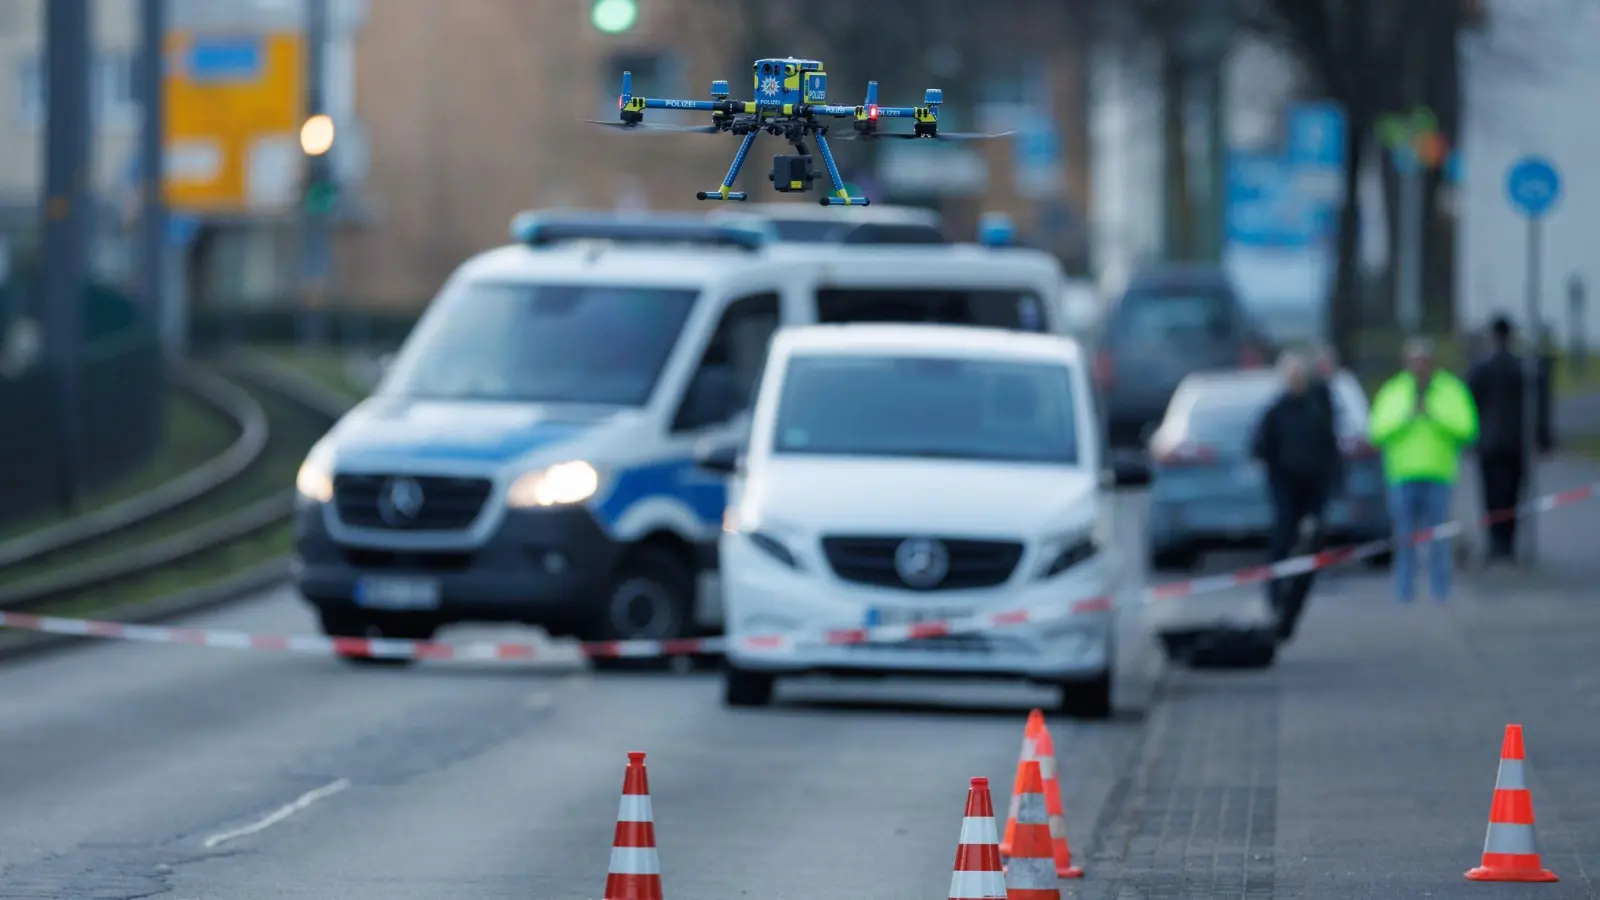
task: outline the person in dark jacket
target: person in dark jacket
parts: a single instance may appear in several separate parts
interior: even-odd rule
[[[1339,411],[1334,394],[1333,381],[1338,371],[1337,354],[1331,346],[1319,345],[1313,352],[1312,378],[1309,390],[1321,407],[1327,419],[1329,429],[1336,439],[1340,433]],[[1331,499],[1342,493],[1344,484],[1344,461],[1342,455],[1335,454],[1329,477],[1327,498]]]
[[[1312,390],[1312,376],[1306,361],[1296,354],[1285,354],[1278,364],[1285,381],[1285,389],[1262,414],[1252,440],[1252,455],[1263,464],[1273,505],[1273,521],[1268,550],[1272,563],[1287,559],[1302,542],[1314,542],[1328,498],[1328,484],[1339,463],[1340,450],[1326,404]],[[1279,579],[1266,583],[1268,600],[1276,615],[1279,640],[1292,638],[1311,586],[1310,577],[1302,576],[1291,579]]]
[[[1526,371],[1524,361],[1511,350],[1513,327],[1506,317],[1497,315],[1490,327],[1491,352],[1470,369],[1468,385],[1479,411],[1480,430],[1477,451],[1483,506],[1489,518],[1486,563],[1510,562],[1515,556],[1517,522],[1511,514],[1518,502],[1527,473]]]

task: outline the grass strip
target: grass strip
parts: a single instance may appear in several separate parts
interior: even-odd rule
[[[337,348],[309,348],[291,345],[268,345],[253,349],[339,393],[354,402],[366,398],[371,390],[372,372],[364,376],[361,371],[364,366],[375,370],[377,353],[369,351],[354,351]]]
[[[275,393],[238,378],[235,382],[261,405],[269,422],[269,440],[258,462],[235,482],[216,491],[188,509],[144,527],[130,528],[88,546],[88,553],[77,553],[74,566],[100,555],[142,545],[201,526],[292,487],[297,470],[310,446],[327,430],[327,419]],[[86,616],[125,604],[143,601],[221,582],[232,575],[292,552],[292,525],[286,520],[242,538],[202,552],[180,563],[56,599],[39,609],[57,615]],[[28,579],[49,575],[52,566],[29,567]],[[6,572],[0,582],[21,581],[11,572]]]
[[[211,406],[181,390],[169,389],[166,401],[166,422],[162,441],[150,459],[135,470],[89,494],[78,509],[71,513],[54,511],[37,515],[0,527],[0,540],[7,540],[143,494],[177,478],[225,452],[238,436],[237,424]],[[10,578],[10,571],[0,574],[0,582]]]

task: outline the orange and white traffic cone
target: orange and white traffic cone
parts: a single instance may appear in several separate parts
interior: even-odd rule
[[[997,843],[997,831],[988,779],[974,776],[970,783],[949,893],[950,900],[1006,900],[1007,890]]]
[[[1051,734],[1046,726],[1041,729],[1037,742],[1037,752],[1041,773],[1053,855],[1057,877],[1062,878],[1082,878],[1084,873],[1082,869],[1073,865],[1070,847],[1066,834],[1062,793],[1058,775],[1058,764]]]
[[[1525,758],[1521,725],[1512,724],[1506,726],[1484,848],[1480,866],[1467,872],[1466,876],[1469,880],[1492,882],[1555,882],[1559,880],[1553,872],[1543,868],[1535,836],[1535,820],[1531,797],[1525,778]]]
[[[604,900],[662,900],[663,895],[653,822],[653,815],[643,752],[629,752],[604,895]]]
[[[1004,834],[999,845],[1002,856],[1010,856],[1016,827],[1018,806],[1021,794],[1024,767],[1028,761],[1037,759],[1037,738],[1045,727],[1043,712],[1039,709],[1033,709],[1028,716],[1020,753],[1018,767],[1012,790]]]
[[[1008,900],[1061,900],[1054,859],[1040,764],[1036,759],[1023,764],[1023,781],[1011,856],[1004,868]]]

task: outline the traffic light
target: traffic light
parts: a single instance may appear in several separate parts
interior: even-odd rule
[[[325,157],[310,157],[307,161],[305,175],[302,186],[302,203],[307,214],[319,217],[330,216],[337,206],[339,198],[339,186]]]
[[[639,13],[637,0],[593,0],[591,11],[591,22],[598,31],[607,34],[620,34],[631,30],[637,22]]]

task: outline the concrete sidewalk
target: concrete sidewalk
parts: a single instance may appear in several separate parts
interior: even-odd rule
[[[1171,671],[1160,692],[1139,751],[1117,782],[1086,857],[1089,878],[1066,896],[1091,898],[1301,898],[1321,900],[1440,897],[1519,898],[1534,892],[1552,900],[1600,899],[1600,598],[1593,586],[1600,583],[1600,503],[1592,502],[1544,516],[1539,523],[1544,569],[1535,573],[1458,571],[1456,597],[1444,605],[1425,599],[1401,606],[1382,575],[1358,573],[1321,583],[1298,635],[1272,670],[1256,672]],[[1523,724],[1543,862],[1563,879],[1552,885],[1472,884],[1462,877],[1481,857],[1504,726]],[[1547,467],[1546,490],[1597,478],[1595,466],[1562,458]]]

